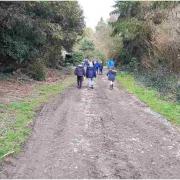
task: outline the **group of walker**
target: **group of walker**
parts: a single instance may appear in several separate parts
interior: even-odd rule
[[[88,80],[88,84],[89,88],[94,89],[94,79],[98,74],[101,75],[103,74],[103,65],[102,61],[96,60],[94,60],[92,61],[87,58],[85,58],[82,63],[83,64],[78,65],[75,70],[74,73],[77,77],[77,88],[81,89],[82,87],[82,83],[85,76]],[[107,62],[108,71],[107,75],[108,79],[110,82],[110,89],[113,89],[115,79],[116,75],[115,67],[115,63],[113,59],[109,59]]]

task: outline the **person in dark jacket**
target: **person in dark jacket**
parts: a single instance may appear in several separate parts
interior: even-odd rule
[[[92,88],[93,90],[94,86],[94,78],[96,78],[96,72],[95,67],[94,67],[92,62],[90,62],[88,68],[87,66],[86,77],[87,77],[89,81],[88,82],[89,88]]]
[[[99,66],[99,73],[102,74],[103,72],[103,65],[102,61],[100,61]]]
[[[110,89],[113,89],[115,79],[116,75],[116,71],[112,69],[110,69],[107,74],[108,78],[108,79],[110,82]]]
[[[83,65],[78,65],[75,70],[74,73],[77,77],[77,87],[80,88],[82,87],[83,78],[85,75],[85,71]]]
[[[99,74],[99,69],[100,65],[98,61],[95,61],[94,68],[95,66],[96,74]]]
[[[87,56],[83,61],[83,66],[86,74],[86,70],[89,65],[89,60]]]

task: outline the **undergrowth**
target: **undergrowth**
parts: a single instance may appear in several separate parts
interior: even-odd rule
[[[133,75],[132,75],[128,73],[120,73],[117,78],[117,79],[124,88],[125,88],[131,93],[135,94],[140,100],[144,102],[148,105],[150,106],[150,108],[159,113],[165,117],[170,121],[178,125],[180,125],[180,104],[177,102],[173,102],[166,100],[160,96],[159,92],[156,90],[149,87],[146,87],[136,81],[136,80]]]

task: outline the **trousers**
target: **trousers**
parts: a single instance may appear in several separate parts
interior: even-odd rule
[[[80,89],[82,86],[83,76],[77,76],[77,85]]]
[[[88,81],[88,83],[89,87],[93,87],[94,83],[94,82],[93,78],[89,78]]]

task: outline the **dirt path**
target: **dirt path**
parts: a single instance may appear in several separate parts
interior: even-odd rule
[[[52,103],[45,105],[36,121],[32,135],[29,140],[22,153],[18,157],[7,164],[5,164],[3,170],[0,175],[1,178],[180,178],[180,133],[175,130],[169,123],[151,110],[133,96],[116,87],[113,91],[108,89],[108,83],[105,76],[99,76],[96,82],[95,90],[89,90],[85,87],[79,91],[74,87],[61,95]]]

